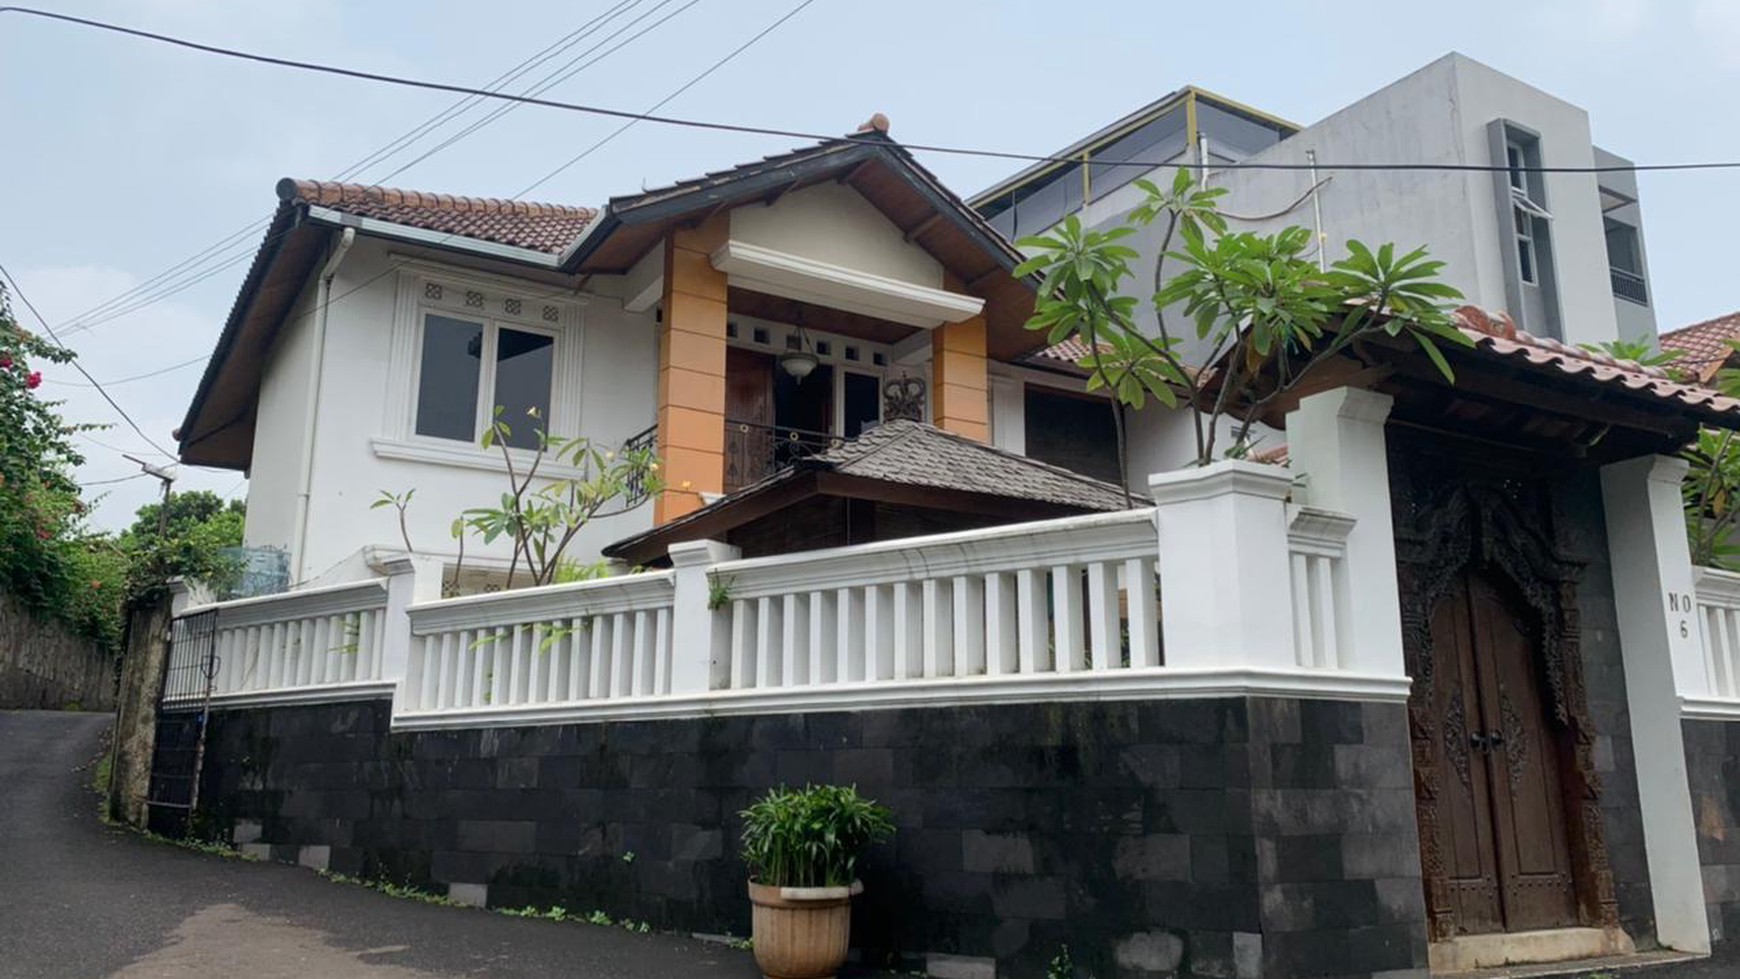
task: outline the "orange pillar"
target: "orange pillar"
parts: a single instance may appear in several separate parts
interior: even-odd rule
[[[702,507],[701,493],[723,492],[726,337],[726,274],[711,267],[710,255],[728,236],[728,217],[720,213],[697,228],[674,231],[667,241],[661,322],[659,328],[658,444],[663,462],[664,490],[654,499],[654,522],[659,525]]]
[[[932,420],[938,427],[984,442],[989,441],[989,399],[985,320],[982,315],[957,323],[943,325],[932,330]]]

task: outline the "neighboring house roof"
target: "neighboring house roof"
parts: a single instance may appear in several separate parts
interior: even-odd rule
[[[1740,312],[1735,312],[1664,333],[1659,337],[1659,344],[1665,350],[1679,350],[1683,356],[1672,365],[1694,372],[1699,381],[1709,383],[1736,354],[1729,344],[1740,339]]]
[[[719,536],[755,520],[777,519],[799,500],[818,495],[890,500],[910,504],[987,511],[987,503],[1006,509],[1010,503],[1020,505],[1009,520],[1125,509],[1127,496],[1121,487],[920,422],[891,420],[829,449],[801,459],[692,513],[606,547],[603,553],[641,563],[661,558],[671,543]],[[915,491],[905,495],[888,493],[892,487]]]
[[[1031,359],[1038,361],[1049,361],[1076,366],[1080,360],[1088,355],[1090,349],[1088,345],[1078,334],[1067,338],[1054,345],[1045,348],[1031,355]],[[1101,349],[1105,348],[1106,344],[1101,344]]]
[[[384,187],[286,178],[276,186],[280,199],[303,202],[360,217],[377,219],[401,225],[555,254],[563,252],[598,214],[594,208],[430,193]]]

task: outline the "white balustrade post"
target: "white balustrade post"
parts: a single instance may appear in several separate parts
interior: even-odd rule
[[[167,583],[170,595],[170,612],[172,618],[181,616],[191,607],[210,603],[213,597],[209,587],[203,582],[177,576],[169,579]]]
[[[1341,668],[1364,674],[1399,678],[1405,675],[1385,427],[1394,400],[1387,394],[1345,387],[1307,396],[1287,417],[1287,447],[1292,473],[1301,478],[1302,494],[1311,506],[1342,512],[1356,519],[1346,543],[1345,578],[1352,583],[1353,594],[1341,632],[1347,647],[1339,650]]]
[[[1614,596],[1639,786],[1645,843],[1658,938],[1665,946],[1705,954],[1711,948],[1683,740],[1680,697],[1708,695],[1689,549],[1685,535],[1681,485],[1688,463],[1672,457],[1654,455],[1603,466],[1601,477]]]
[[[1285,469],[1243,461],[1221,461],[1207,467],[1149,476],[1149,487],[1156,504],[1161,592],[1161,623],[1165,663],[1167,668],[1220,670],[1233,669],[1296,671],[1286,509],[1291,477]]]
[[[710,608],[711,585],[708,572],[711,565],[741,557],[740,549],[718,541],[700,540],[672,544],[669,549],[673,570],[673,608],[671,618],[671,694],[692,694],[730,687],[730,603],[719,609]]]
[[[439,558],[410,554],[388,558],[380,564],[387,577],[386,607],[383,612],[384,629],[380,660],[380,679],[401,684],[395,695],[395,705],[414,705],[417,692],[403,689],[403,682],[407,675],[413,641],[407,610],[414,604],[437,600],[441,597],[443,566]]]

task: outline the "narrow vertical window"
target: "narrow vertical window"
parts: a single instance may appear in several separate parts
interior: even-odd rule
[[[497,339],[494,384],[494,405],[500,409],[500,418],[509,428],[507,443],[516,448],[536,449],[539,445],[538,432],[548,431],[554,357],[554,339],[547,335],[505,328],[500,328]]]
[[[421,351],[415,431],[418,435],[465,441],[475,440],[484,326],[479,323],[432,314],[425,317]]]

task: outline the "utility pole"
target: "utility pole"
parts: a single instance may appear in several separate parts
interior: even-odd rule
[[[143,472],[158,479],[162,485],[162,497],[160,507],[158,532],[160,539],[166,536],[168,516],[173,484],[175,477],[167,468],[158,466],[128,454],[123,454],[123,457],[139,465]]]

